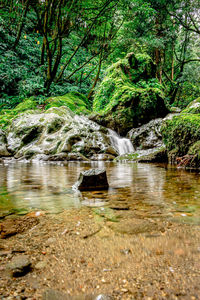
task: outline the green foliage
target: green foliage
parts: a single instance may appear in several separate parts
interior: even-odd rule
[[[182,156],[188,153],[189,148],[200,139],[200,114],[181,114],[177,116],[174,116],[171,120],[167,120],[163,126],[162,127],[162,134],[164,142],[165,143],[168,150],[169,151],[173,150],[177,157],[178,156]]]
[[[4,109],[0,111],[0,126],[2,129],[6,129],[11,123],[14,117],[15,118],[16,118],[18,114],[25,112],[25,111],[31,113],[35,111],[37,107],[37,104],[33,97],[28,99],[26,99],[15,107],[14,109]]]
[[[94,111],[104,114],[111,110],[119,104],[134,101],[137,106],[138,98],[140,103],[138,109],[138,113],[140,113],[142,109],[146,109],[150,106],[155,105],[156,97],[158,96],[163,97],[162,87],[155,78],[152,78],[152,66],[151,58],[146,54],[136,54],[135,57],[135,62],[133,61],[134,57],[132,59],[132,65],[129,64],[128,58],[123,59],[112,65],[106,72],[106,74],[101,84],[97,87],[96,93],[93,104]]]
[[[90,105],[86,97],[83,95],[77,92],[73,92],[66,94],[66,95],[48,98],[45,103],[46,104],[45,109],[50,109],[48,108],[55,107],[66,106],[74,112],[78,114],[86,114],[90,113]]]

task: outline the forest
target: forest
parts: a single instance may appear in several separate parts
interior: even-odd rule
[[[200,89],[199,82],[200,76],[199,37],[200,33],[199,24],[199,13],[200,5],[198,0],[174,1],[155,0],[149,1],[119,0],[121,1],[101,0],[97,3],[87,0],[83,1],[29,0],[3,0],[0,7],[1,11],[0,24],[0,40],[1,62],[0,68],[1,100],[1,109],[14,107],[26,98],[33,97],[37,103],[44,104],[46,97],[62,95],[72,92],[78,92],[84,95],[91,107],[100,84],[106,75],[106,70],[132,52],[143,60],[147,59],[152,62],[154,75],[148,83],[141,80],[140,85],[142,85],[160,89],[164,94],[167,104],[184,108],[190,102],[199,96]],[[109,92],[105,87],[102,97],[108,97]]]
[[[200,299],[199,271],[200,237],[200,84],[200,0],[0,0],[0,274],[0,299],[5,300],[167,300]]]

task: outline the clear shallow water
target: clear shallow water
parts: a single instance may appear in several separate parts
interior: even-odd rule
[[[1,214],[14,210],[22,213],[28,210],[43,210],[56,213],[71,207],[80,207],[83,205],[94,207],[109,207],[116,210],[137,210],[139,214],[149,215],[152,217],[164,217],[171,218],[178,221],[200,224],[200,174],[177,170],[169,166],[148,164],[126,163],[111,163],[97,162],[89,163],[69,162],[66,164],[31,163],[11,162],[0,164],[0,210]],[[92,168],[106,168],[110,188],[108,191],[91,192],[75,192],[71,189],[78,177],[80,172]]]

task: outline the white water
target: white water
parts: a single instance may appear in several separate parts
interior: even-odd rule
[[[125,153],[130,153],[134,152],[134,149],[132,144],[130,140],[129,139],[120,137],[117,133],[110,129],[108,129],[109,133],[109,137],[112,145],[117,151],[119,154],[120,155],[127,154]]]

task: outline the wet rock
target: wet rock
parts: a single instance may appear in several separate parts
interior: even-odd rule
[[[20,255],[18,256],[13,258],[9,264],[8,263],[8,268],[11,272],[14,277],[22,276],[29,272],[31,269],[31,262],[29,256],[25,255]]]
[[[160,147],[162,148],[156,149],[150,154],[145,155],[141,155],[137,160],[139,162],[152,163],[156,162],[157,163],[161,163],[166,162],[168,161],[168,157],[166,148],[164,147]]]
[[[85,156],[80,153],[69,153],[68,156],[69,160],[72,161],[88,161],[88,160]]]
[[[8,152],[7,147],[7,142],[5,133],[0,129],[0,157],[4,157],[12,155]]]
[[[105,190],[109,188],[108,182],[107,179],[106,170],[98,169],[91,169],[87,171],[85,171],[80,173],[79,178],[77,182],[73,187],[82,191],[91,190]]]
[[[76,115],[66,107],[57,107],[48,109],[46,112],[35,112],[31,114],[23,113],[13,120],[8,132],[7,137],[8,150],[18,159],[33,159],[57,161],[80,160],[85,161],[91,158],[95,154],[104,154],[116,156],[116,151],[113,149],[106,129],[90,120],[86,117]]]
[[[134,128],[128,132],[128,136],[132,143],[136,151],[137,151],[137,149],[141,150],[143,149],[144,150],[153,148],[157,148],[163,146],[161,131],[161,127],[163,122],[163,119],[159,118],[151,121],[148,123],[138,128]]]
[[[117,161],[132,161],[149,163],[153,163],[168,162],[168,157],[167,152],[165,146],[163,146],[159,148],[155,148],[144,150],[137,150],[136,152],[132,153],[130,153],[116,157],[114,160]]]

